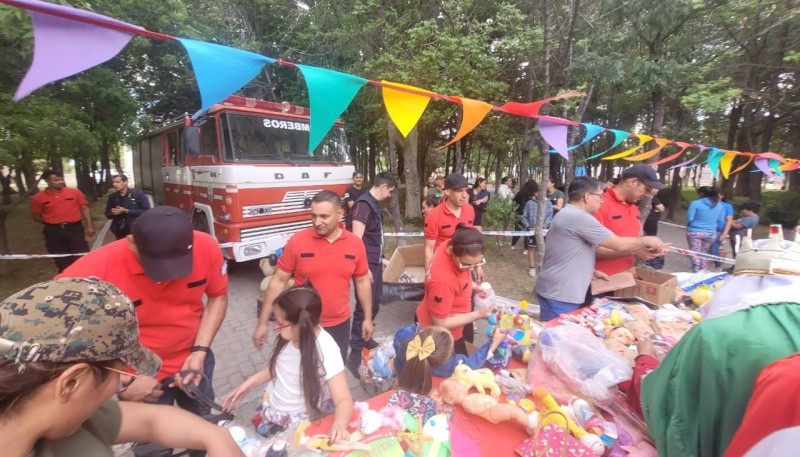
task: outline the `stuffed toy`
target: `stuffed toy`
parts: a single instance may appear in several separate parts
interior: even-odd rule
[[[470,388],[475,387],[480,394],[485,394],[487,389],[490,390],[490,394],[494,397],[499,397],[501,393],[501,389],[495,380],[493,372],[488,369],[483,369],[473,370],[468,366],[459,362],[454,371],[453,376],[462,384]]]

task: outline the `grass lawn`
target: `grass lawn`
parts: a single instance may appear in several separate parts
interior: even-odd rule
[[[38,253],[46,253],[41,224],[33,220],[30,214],[30,205],[27,201],[15,206],[6,223],[9,236],[9,245],[11,253],[15,254]],[[0,277],[0,300],[26,287],[39,282],[50,279],[58,272],[52,259],[32,259],[28,260],[8,260],[9,273]],[[95,230],[99,232],[106,220],[103,214],[106,199],[102,199],[90,204]],[[95,239],[88,239],[89,245],[93,243]]]

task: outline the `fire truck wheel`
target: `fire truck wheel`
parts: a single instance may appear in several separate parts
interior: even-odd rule
[[[192,216],[192,224],[195,230],[201,231],[205,233],[210,233],[208,222],[206,215],[203,211],[195,210]]]

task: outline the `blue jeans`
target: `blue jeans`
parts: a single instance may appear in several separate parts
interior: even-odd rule
[[[721,244],[722,243],[721,239],[722,232],[717,230],[716,239],[712,243],[709,250],[709,253],[716,256],[720,256]],[[719,268],[721,265],[719,261],[715,261],[715,266]]]
[[[540,307],[540,321],[545,322],[556,318],[563,314],[565,314],[576,310],[581,307],[581,304],[568,303],[543,297],[538,294],[536,294]]]
[[[350,331],[350,338],[349,345],[352,353],[356,354],[360,360],[362,350],[366,343],[362,337],[362,326],[364,319],[364,314],[363,309],[356,293],[356,303],[352,319],[352,327]],[[383,291],[383,266],[379,262],[378,264],[370,263],[369,268],[373,275],[372,290],[372,316],[373,322],[379,312]]]

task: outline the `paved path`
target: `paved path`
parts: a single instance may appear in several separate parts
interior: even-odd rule
[[[271,346],[256,351],[251,341],[251,335],[256,323],[256,298],[259,293],[259,283],[264,278],[255,261],[234,266],[230,272],[229,306],[226,318],[212,346],[216,356],[216,368],[214,378],[214,387],[218,399],[222,398],[249,375],[266,366]],[[413,315],[417,302],[395,302],[382,306],[376,321],[376,336],[393,334],[398,327],[413,321]],[[665,242],[670,242],[679,247],[686,247],[685,229],[660,223],[659,234]],[[681,271],[690,271],[690,263],[687,257],[671,253],[667,256],[665,270],[670,272]],[[362,400],[372,396],[361,387],[359,382],[347,372],[348,382],[355,399]],[[506,278],[511,281],[530,281],[526,271],[519,271],[519,278]],[[481,343],[485,340],[483,323],[476,336],[477,342]],[[261,389],[256,389],[251,395],[251,400],[261,396]],[[490,280],[499,280],[491,278],[491,270],[486,272]],[[508,297],[528,300],[532,297]]]

